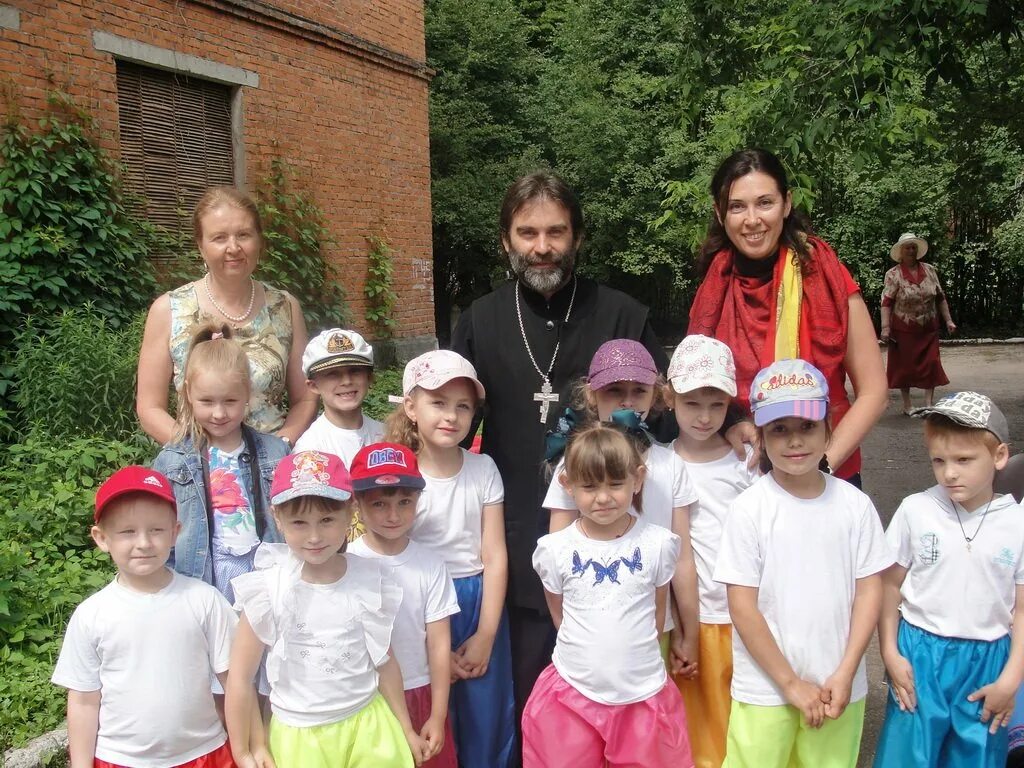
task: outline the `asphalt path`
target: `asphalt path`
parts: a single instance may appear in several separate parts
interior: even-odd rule
[[[863,444],[864,463],[863,474],[864,489],[873,500],[885,526],[904,497],[935,484],[924,448],[920,421],[903,415],[899,391],[892,391],[888,409]],[[1009,423],[1012,454],[1024,450],[1024,387],[1021,382],[1024,371],[1024,343],[943,347],[940,355],[951,384],[936,391],[936,396],[960,390],[974,390],[989,396],[1002,409]],[[869,693],[859,766],[870,766],[884,713],[885,701],[884,670],[874,640],[868,652]],[[923,405],[923,392],[911,390],[915,405]]]

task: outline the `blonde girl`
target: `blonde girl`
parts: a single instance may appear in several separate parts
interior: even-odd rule
[[[285,457],[275,469],[271,498],[275,517],[286,544],[264,544],[257,553],[256,570],[233,581],[241,616],[232,649],[227,687],[226,716],[229,739],[238,768],[410,768],[428,758],[430,749],[412,728],[405,702],[400,671],[390,652],[390,637],[402,595],[401,588],[374,562],[344,552],[351,514],[351,480],[339,457],[310,450]],[[252,679],[265,653],[272,713],[267,734],[255,709]]]
[[[460,768],[505,768],[513,763],[515,744],[515,720],[509,635],[504,606],[508,570],[503,513],[504,488],[492,458],[468,452],[459,446],[468,434],[474,413],[486,394],[471,363],[453,351],[435,350],[409,361],[403,375],[403,404],[388,418],[386,439],[413,448],[426,485],[417,503],[417,513],[409,538],[442,556],[454,581],[460,612],[451,617],[452,655],[451,721]]]
[[[286,444],[276,436],[258,432],[244,424],[250,393],[249,360],[227,324],[207,323],[194,328],[178,398],[177,417],[172,441],[162,448],[153,467],[169,478],[175,493],[181,531],[168,562],[177,572],[207,581],[233,602],[230,579],[252,570],[256,547],[263,541],[279,541],[279,535],[268,505],[270,479],[276,463],[289,452]]]
[[[713,579],[726,584],[729,612],[734,626],[732,696],[724,766],[728,768],[855,768],[858,758],[867,685],[863,656],[880,613],[882,591],[881,574],[893,561],[876,510],[868,497],[849,483],[819,470],[831,437],[828,416],[828,385],[823,373],[805,361],[792,359],[775,362],[754,376],[749,398],[764,455],[769,463],[768,473],[737,497],[728,511]]]
[[[551,665],[539,676],[523,715],[524,768],[546,768],[550,766],[644,766],[648,768],[692,768],[682,696],[667,675],[658,643],[666,619],[669,587],[676,573],[681,539],[670,531],[638,517],[647,470],[632,440],[619,427],[598,424],[580,429],[572,436],[557,480],[572,498],[580,516],[567,527],[540,538],[533,558],[558,635]]]
[[[673,580],[669,613],[665,628],[666,634],[678,626],[681,631],[671,632],[672,647],[669,662],[673,672],[688,679],[696,676],[698,671],[699,633],[696,566],[690,541],[689,526],[690,509],[697,499],[681,458],[669,448],[653,442],[640,424],[660,402],[663,383],[650,352],[639,341],[617,339],[602,344],[592,358],[586,382],[581,385],[581,403],[584,407],[584,423],[614,420],[628,427],[641,441],[647,477],[642,508],[637,512],[648,522],[670,530],[681,539],[679,562]],[[568,526],[580,515],[574,500],[558,479],[559,468],[555,472],[542,505],[550,510],[550,531],[555,532]]]

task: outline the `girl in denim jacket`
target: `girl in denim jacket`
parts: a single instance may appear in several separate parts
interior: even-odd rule
[[[286,443],[276,436],[260,433],[243,424],[250,392],[249,361],[241,345],[233,340],[230,325],[209,323],[198,326],[193,335],[178,396],[176,431],[172,441],[163,448],[152,466],[170,479],[175,492],[181,531],[168,563],[178,572],[213,584],[232,604],[235,600],[229,580],[252,570],[256,547],[263,541],[281,541],[268,503],[271,478],[277,462],[289,452]]]

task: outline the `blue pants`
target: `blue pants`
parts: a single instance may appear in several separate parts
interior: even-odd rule
[[[507,616],[503,611],[487,671],[482,677],[456,682],[450,690],[450,717],[460,768],[508,768],[513,763],[516,735],[510,644]],[[483,594],[482,575],[453,579],[460,611],[451,617],[452,650],[457,649],[476,632],[479,623]]]
[[[996,680],[1008,659],[1010,643],[1009,635],[995,641],[981,641],[937,636],[901,620],[897,640],[898,650],[913,667],[917,706],[915,713],[901,712],[891,689],[873,768],[1004,768],[1008,742],[1007,730],[1001,727],[995,735],[987,733],[990,723],[980,722],[982,702],[968,702],[967,695]]]

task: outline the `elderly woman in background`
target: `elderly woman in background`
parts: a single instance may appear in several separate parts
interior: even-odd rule
[[[928,242],[912,233],[903,233],[891,249],[890,256],[899,265],[890,269],[885,275],[881,309],[881,337],[888,345],[887,378],[889,388],[901,390],[903,412],[908,413],[911,408],[910,387],[924,389],[926,406],[932,405],[935,387],[950,383],[941,365],[939,350],[939,313],[951,335],[956,330],[946,298],[934,267],[921,261],[928,249]]]
[[[812,234],[807,220],[793,206],[785,171],[778,157],[762,149],[746,149],[732,155],[721,164],[712,179],[713,215],[700,254],[698,273],[702,279],[691,306],[688,333],[710,335],[726,343],[734,354],[737,376],[737,402],[749,410],[749,388],[755,373],[775,360],[800,357],[823,371],[829,383],[829,405],[834,432],[825,456],[837,476],[860,486],[860,444],[886,407],[886,384],[873,324],[857,284],[829,245]],[[846,392],[847,375],[857,396],[852,406]]]
[[[161,445],[170,441],[175,423],[168,409],[169,384],[180,387],[190,337],[189,330],[196,322],[210,320],[230,323],[249,358],[252,391],[246,423],[259,431],[277,434],[292,445],[316,416],[317,396],[307,389],[300,361],[308,338],[300,304],[286,292],[258,282],[252,276],[264,247],[260,217],[254,202],[239,190],[225,186],[208,190],[197,203],[193,218],[194,238],[207,270],[205,276],[158,297],[149,309],[139,358],[136,408],[142,428]],[[286,415],[285,394],[289,401]]]

